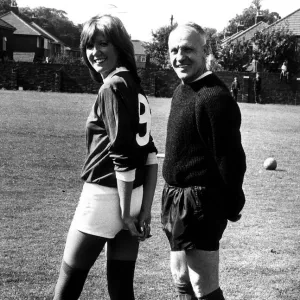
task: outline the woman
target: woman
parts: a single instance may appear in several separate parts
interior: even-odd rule
[[[121,21],[116,17],[108,15],[95,16],[85,24],[81,36],[81,50],[84,61],[88,68],[93,79],[99,82],[103,82],[86,124],[87,157],[82,172],[82,179],[85,181],[79,203],[69,230],[59,277],[56,287],[54,299],[78,299],[89,271],[106,244],[108,289],[111,300],[123,299],[134,300],[133,281],[135,264],[138,253],[139,241],[145,240],[150,233],[151,209],[157,177],[157,167],[156,150],[150,133],[151,119],[149,104],[141,87],[136,67],[133,46],[129,36]]]

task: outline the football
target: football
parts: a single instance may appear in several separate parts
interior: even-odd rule
[[[277,161],[272,157],[267,158],[264,162],[264,168],[267,170],[275,170],[277,166]]]

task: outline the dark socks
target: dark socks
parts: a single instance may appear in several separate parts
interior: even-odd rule
[[[111,300],[135,300],[134,295],[133,282],[135,266],[135,261],[110,260],[107,260],[107,272],[108,290]]]
[[[56,284],[54,300],[76,300],[79,298],[89,271],[90,270],[83,270],[74,268],[63,262],[61,268],[60,273],[57,284]]]
[[[209,294],[206,295],[197,299],[201,300],[225,300],[224,296],[223,295],[222,290],[219,288]]]

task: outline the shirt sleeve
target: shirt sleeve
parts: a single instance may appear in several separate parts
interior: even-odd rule
[[[153,153],[149,153],[147,158],[146,165],[158,164],[157,155],[156,157],[156,152],[151,152]]]
[[[126,101],[118,91],[118,90],[113,87],[109,86],[102,90],[99,96],[102,117],[110,143],[109,150],[109,155],[114,164],[116,172],[125,172],[134,170],[136,167],[136,163],[135,158],[138,153],[135,138],[136,134],[133,129],[136,116],[131,112],[135,111],[127,105],[135,105],[134,101]],[[132,173],[130,173],[129,178],[132,178]]]

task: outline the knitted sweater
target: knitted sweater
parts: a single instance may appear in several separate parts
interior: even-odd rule
[[[174,93],[168,122],[165,155],[163,167],[163,177],[168,184],[179,187],[201,186],[220,191],[219,195],[224,195],[223,200],[240,197],[246,165],[245,154],[241,142],[240,126],[241,122],[241,116],[239,108],[224,83],[215,74],[210,74],[191,84],[180,84]],[[245,199],[240,199],[238,204],[239,208],[230,208],[233,214],[237,214],[243,206]]]

